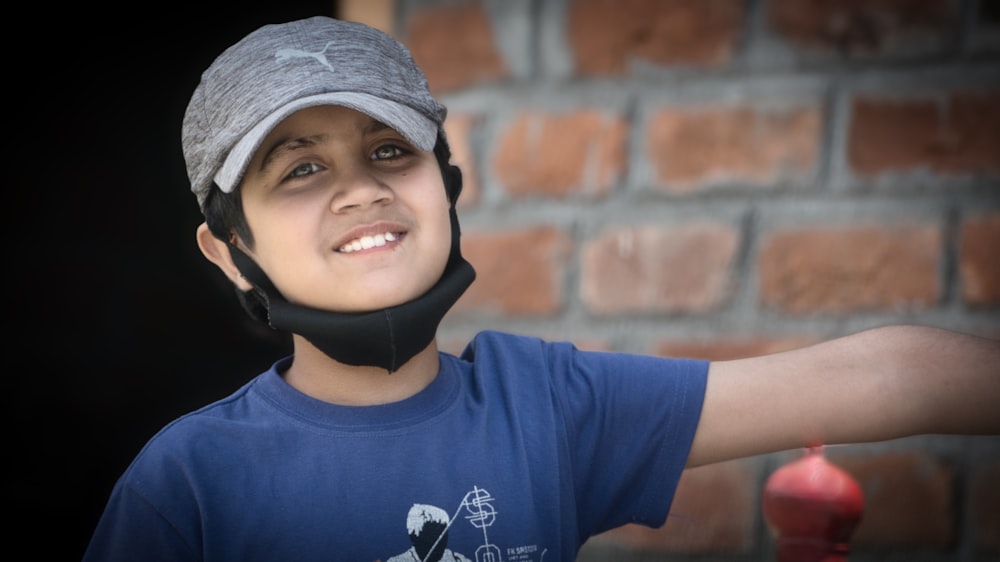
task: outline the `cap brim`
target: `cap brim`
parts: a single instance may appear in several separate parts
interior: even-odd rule
[[[251,159],[265,137],[284,119],[297,111],[310,107],[325,105],[336,105],[356,110],[394,129],[420,150],[429,151],[433,149],[437,139],[438,127],[436,123],[416,110],[396,102],[364,93],[352,92],[330,92],[297,99],[279,108],[260,121],[233,146],[214,178],[215,182],[223,192],[231,193],[240,182]]]

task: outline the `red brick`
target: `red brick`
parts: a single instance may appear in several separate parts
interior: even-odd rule
[[[819,342],[822,338],[792,337],[776,338],[754,337],[745,338],[723,338],[704,341],[690,340],[674,340],[662,342],[656,346],[654,353],[659,356],[704,359],[715,361],[720,361],[765,355],[799,348]]]
[[[460,5],[423,8],[414,12],[407,22],[404,41],[411,52],[415,61],[424,71],[431,89],[437,93],[449,91],[479,83],[509,77],[510,73],[496,46],[488,15],[480,2],[469,2]]]
[[[1000,552],[1000,458],[978,465],[972,475],[967,495],[969,519],[969,525],[972,531],[974,541],[979,548],[995,552]]]
[[[968,219],[962,224],[959,257],[959,266],[962,297],[965,302],[975,305],[1000,305],[1000,212],[990,215]]]
[[[798,0],[770,0],[767,4],[767,16],[770,27],[780,36],[791,43],[804,47],[851,54],[866,54],[879,51],[891,44],[922,40],[928,36],[942,38],[958,24],[958,3],[954,0],[813,0],[809,2]]]
[[[625,73],[632,61],[639,60],[658,65],[718,65],[728,61],[742,36],[745,15],[743,0],[701,0],[694,2],[683,0],[577,0],[571,4],[567,17],[568,41],[576,62],[577,72],[586,75],[611,75]]]
[[[671,192],[680,193],[690,192],[705,184],[730,181],[770,184],[782,180],[806,178],[814,172],[818,158],[822,133],[822,116],[818,107],[783,106],[769,108],[746,106],[729,107],[719,106],[666,107],[655,113],[649,121],[646,139],[646,154],[655,172],[654,182]]]
[[[481,120],[479,116],[468,113],[459,113],[455,112],[449,114],[444,126],[445,132],[452,151],[452,163],[456,165],[462,170],[463,188],[458,204],[459,208],[474,206],[479,200],[480,196],[479,173],[471,146],[471,137],[474,129],[479,126]]]
[[[585,109],[565,114],[521,113],[500,136],[499,144],[493,164],[496,174],[507,191],[514,196],[538,195],[552,197],[561,197],[574,193],[593,195],[603,194],[613,187],[621,176],[625,165],[625,145],[627,129],[624,119],[594,110]]]
[[[901,96],[871,94],[859,95],[854,99],[848,139],[848,158],[850,166],[860,175],[873,175],[884,172],[922,170],[948,174],[1000,173],[1000,89],[991,91],[942,93],[938,96],[925,95]]]
[[[543,315],[555,313],[563,304],[563,289],[566,263],[573,244],[558,228],[538,227],[501,232],[486,233],[482,232],[463,233],[462,243],[463,255],[477,270],[477,279],[455,306],[454,311],[494,312],[511,315]]]
[[[843,313],[862,311],[925,308],[937,302],[940,294],[939,267],[942,256],[942,235],[939,228],[919,223],[891,226],[862,226],[790,229],[771,234],[764,239],[757,262],[760,298],[764,304],[794,313],[828,312]]]
[[[618,544],[632,549],[678,553],[742,553],[754,546],[754,525],[760,509],[756,500],[757,469],[755,464],[746,460],[739,460],[708,465],[683,471],[666,524],[657,529],[632,524],[621,527],[593,538],[593,544]]]
[[[694,223],[675,227],[652,226],[610,229],[585,245],[582,255],[581,296],[588,309],[599,314],[638,312],[673,311],[703,312],[718,307],[729,295],[735,257],[740,234],[728,224]]]
[[[344,20],[360,22],[390,34],[394,34],[395,7],[393,2],[372,2],[368,0],[341,0],[334,3],[335,13],[334,17]]]
[[[952,546],[957,537],[957,524],[955,508],[955,473],[953,467],[929,454],[918,452],[892,452],[869,455],[837,455],[833,449],[828,449],[831,461],[851,474],[861,486],[865,499],[865,509],[860,523],[851,539],[852,548],[875,547],[897,547],[946,549]]]

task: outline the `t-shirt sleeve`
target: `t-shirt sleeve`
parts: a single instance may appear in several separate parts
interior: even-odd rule
[[[130,485],[127,473],[116,485],[96,528],[83,558],[84,562],[104,562],[144,560],[149,562],[166,561],[178,562],[198,560],[199,556],[182,537],[177,528],[151,503]]]
[[[708,361],[580,351],[567,344],[553,346],[552,353],[555,392],[561,402],[570,443],[581,529],[588,536],[628,523],[638,523],[657,528],[664,523],[688,455],[701,412],[708,370]]]
[[[185,416],[170,423],[149,440],[116,483],[92,536],[84,557],[84,562],[96,561],[107,562],[141,560],[145,562],[177,562],[201,560],[203,555],[202,520],[198,494],[191,476],[200,472],[218,474],[211,466],[198,466],[192,451],[209,449],[211,441],[204,439],[206,432],[199,428],[199,417]]]

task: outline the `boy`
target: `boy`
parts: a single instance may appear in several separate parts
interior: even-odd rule
[[[1000,346],[995,342],[929,328],[896,327],[873,330],[796,351],[737,361],[713,362],[576,351],[571,345],[491,332],[479,333],[460,358],[438,352],[434,338],[439,321],[473,280],[474,273],[461,254],[455,203],[462,185],[442,131],[446,110],[430,96],[423,75],[401,44],[363,25],[319,17],[260,28],[226,51],[204,73],[184,116],[183,142],[189,177],[206,220],[196,232],[200,249],[232,282],[247,311],[274,327],[291,333],[295,352],[230,396],[171,423],[152,438],[119,480],[85,555],[85,560],[503,560],[513,551],[524,560],[572,560],[588,537],[629,522],[662,526],[683,468],[808,445],[882,440],[920,433],[1000,433]]]

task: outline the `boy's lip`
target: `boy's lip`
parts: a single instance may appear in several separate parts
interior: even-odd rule
[[[390,221],[379,221],[374,223],[358,226],[353,228],[346,232],[333,243],[333,250],[341,253],[341,249],[355,240],[359,240],[365,237],[373,237],[390,233],[395,236],[396,242],[406,234],[407,228],[398,222]]]

